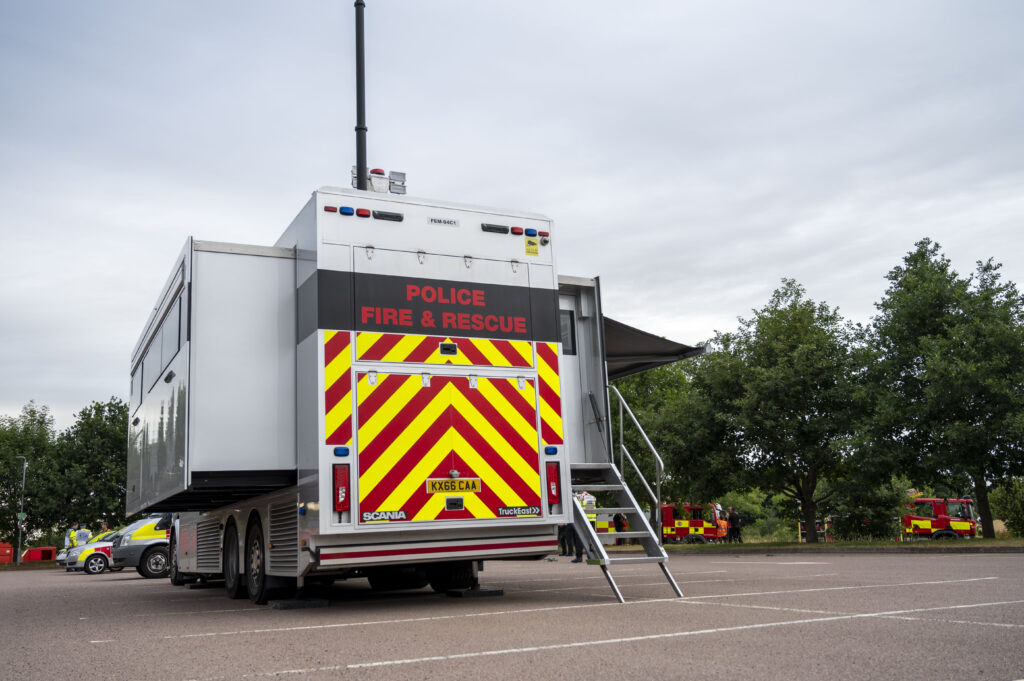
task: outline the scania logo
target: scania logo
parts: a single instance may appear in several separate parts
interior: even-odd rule
[[[460,226],[458,220],[449,218],[441,218],[431,217],[428,222],[433,225],[439,225],[456,227]]]
[[[385,520],[406,520],[407,516],[406,511],[402,510],[397,511],[373,512],[362,512],[362,519],[364,522]]]

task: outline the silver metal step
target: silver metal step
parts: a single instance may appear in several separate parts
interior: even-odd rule
[[[600,566],[605,577],[619,601],[626,602],[607,567],[614,564],[658,563],[666,579],[678,597],[682,597],[682,593],[665,565],[668,559],[657,530],[652,527],[646,515],[627,486],[619,471],[613,463],[570,464],[572,490],[611,494],[614,498],[614,505],[584,509],[577,497],[573,496],[573,524],[578,538],[583,541],[588,564]],[[588,517],[599,513],[606,515],[623,514],[627,516],[631,529],[627,531],[598,533]],[[618,539],[638,539],[646,555],[609,555],[605,548],[606,542],[609,546]]]
[[[622,484],[572,484],[572,491],[586,491],[590,492],[611,491],[618,491],[626,489]]]

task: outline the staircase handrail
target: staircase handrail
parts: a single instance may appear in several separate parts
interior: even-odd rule
[[[623,454],[628,462],[632,465],[633,469],[637,474],[641,483],[647,492],[652,502],[656,506],[660,506],[658,498],[652,490],[633,458],[624,444],[620,444],[621,454]]]
[[[654,497],[654,505],[652,514],[657,530],[657,535],[660,539],[662,533],[661,502],[661,482],[664,472],[664,462],[622,395],[615,386],[608,384],[608,392],[613,392],[618,399],[619,405],[619,424],[620,470],[624,470],[623,454],[628,454],[624,442],[624,424],[623,413],[628,414],[630,419],[640,434],[654,458],[656,472],[655,483],[656,493]],[[644,485],[650,491],[649,485],[630,455],[630,461]]]

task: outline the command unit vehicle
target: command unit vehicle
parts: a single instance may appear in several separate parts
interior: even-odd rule
[[[588,556],[606,571],[611,560],[572,493],[590,485],[617,494],[616,507],[602,511],[628,513],[633,535],[651,539],[644,559],[663,563],[667,557],[612,459],[607,380],[700,352],[602,318],[597,280],[557,275],[554,224],[545,216],[326,187],[314,193],[273,247],[186,240],[132,354],[127,509],[175,512],[169,535],[171,580],[223,577],[228,595],[265,603],[270,594],[320,580],[366,576],[375,588],[430,586],[440,591],[473,587],[484,559],[537,559],[557,551],[557,526],[572,522],[589,537]]]
[[[684,503],[680,504],[661,504],[662,520],[662,533],[663,541],[667,543],[713,543],[717,541],[717,522],[723,515],[719,504],[699,504]]]
[[[939,539],[971,538],[975,536],[978,524],[973,500],[968,498],[958,499],[917,497],[909,505],[909,511],[901,517],[902,539],[930,538]]]

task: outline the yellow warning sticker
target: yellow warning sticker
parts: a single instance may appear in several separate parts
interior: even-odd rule
[[[528,256],[539,256],[539,242],[537,238],[531,237],[526,237],[525,242],[525,254]]]
[[[429,494],[446,493],[480,493],[482,490],[481,478],[443,478],[439,479],[426,479],[426,492]]]

